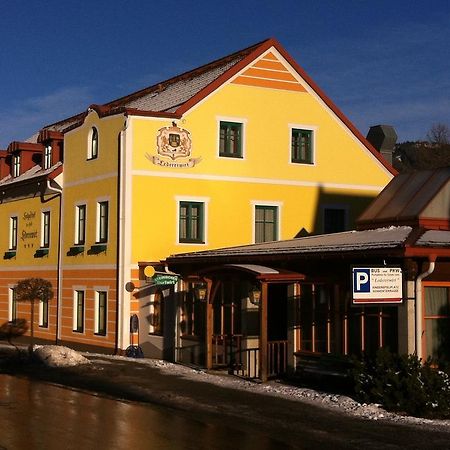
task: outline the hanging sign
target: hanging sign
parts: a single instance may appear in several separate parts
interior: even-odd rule
[[[355,305],[402,303],[403,294],[402,291],[403,284],[402,275],[402,271],[400,267],[389,267],[381,266],[375,267],[352,267],[352,298]]]
[[[156,285],[173,285],[177,283],[178,281],[178,277],[177,275],[163,274],[155,274],[152,278],[153,283]]]

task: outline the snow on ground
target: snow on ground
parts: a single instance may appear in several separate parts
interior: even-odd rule
[[[388,412],[379,405],[360,403],[345,395],[331,394],[308,388],[285,384],[277,380],[262,384],[246,380],[219,372],[208,372],[161,360],[149,359],[132,359],[120,356],[111,356],[85,353],[93,363],[102,364],[114,363],[114,360],[126,360],[156,368],[163,372],[199,382],[205,382],[229,388],[249,391],[269,395],[287,398],[291,400],[306,402],[319,406],[332,409],[337,409],[344,413],[376,421],[379,420],[408,423],[413,425],[433,425],[450,427],[450,420],[434,420],[407,416]],[[111,361],[106,363],[105,359]]]
[[[48,345],[44,346],[34,346],[33,355],[46,366],[51,367],[65,367],[76,366],[82,364],[89,364],[90,362],[88,359],[79,353],[67,347],[54,345]]]

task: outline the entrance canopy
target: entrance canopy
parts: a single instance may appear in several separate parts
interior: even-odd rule
[[[272,268],[265,266],[254,264],[224,264],[226,265],[215,266],[198,272],[200,276],[220,276],[226,273],[233,272],[239,272],[248,274],[263,282],[296,282],[305,279],[305,275],[296,272]]]

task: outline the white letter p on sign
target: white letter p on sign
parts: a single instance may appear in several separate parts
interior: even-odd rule
[[[356,277],[356,290],[359,291],[361,290],[361,285],[363,285],[367,283],[369,278],[367,273],[363,272],[357,272]]]

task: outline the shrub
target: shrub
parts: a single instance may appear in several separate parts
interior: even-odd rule
[[[448,374],[432,367],[431,361],[427,360],[422,364],[416,355],[397,355],[385,349],[380,349],[374,359],[364,356],[360,359],[355,361],[352,376],[357,397],[361,401],[378,403],[390,411],[397,411],[420,417],[438,417],[445,418],[450,417],[450,378]]]

